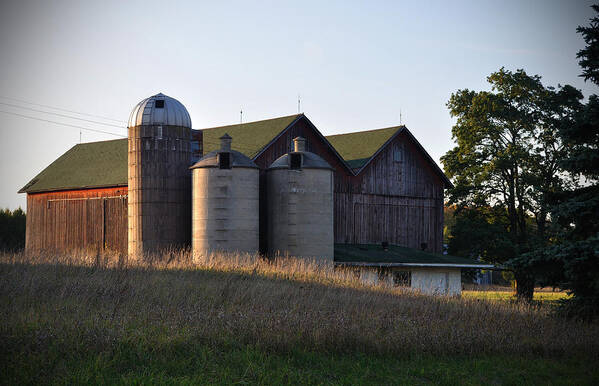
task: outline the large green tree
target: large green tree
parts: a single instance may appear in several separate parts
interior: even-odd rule
[[[534,268],[522,257],[531,251],[546,244],[548,237],[546,230],[551,196],[565,189],[569,183],[568,176],[560,171],[560,161],[567,147],[556,133],[564,122],[570,120],[580,109],[582,96],[579,91],[569,86],[554,88],[543,86],[540,76],[529,76],[524,70],[510,71],[503,68],[487,77],[492,91],[459,90],[451,96],[448,105],[451,115],[456,118],[456,123],[452,129],[452,136],[458,145],[441,157],[446,173],[453,179],[455,188],[449,191],[449,201],[461,208],[479,208],[485,214],[484,208],[492,208],[492,213],[505,216],[504,220],[497,219],[491,224],[495,234],[502,244],[509,243],[510,247],[486,257],[490,262],[505,263],[513,268],[517,283],[517,294],[520,299],[532,300],[535,281]],[[503,236],[498,235],[499,229],[503,231]],[[509,256],[505,256],[505,250],[510,251]]]
[[[577,187],[554,194],[551,215],[555,224],[560,226],[559,231],[555,236],[552,245],[545,249],[531,254],[537,268],[544,274],[543,279],[549,284],[558,285],[572,292],[574,296],[565,305],[564,310],[573,315],[588,318],[593,318],[599,316],[599,97],[591,94],[587,103],[578,113],[572,122],[563,122],[558,131],[561,141],[566,144],[566,153],[560,165],[563,169],[579,178],[581,182]],[[584,71],[581,76],[599,86],[599,18],[593,17],[588,27],[578,27],[577,31],[583,36],[586,46],[578,53],[579,63]],[[599,13],[599,6],[594,5],[593,9]]]

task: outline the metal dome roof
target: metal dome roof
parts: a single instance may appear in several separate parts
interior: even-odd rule
[[[128,127],[147,125],[158,125],[156,124],[175,126],[180,126],[190,128],[192,127],[190,115],[185,107],[177,100],[160,93],[143,100],[135,106],[130,115],[128,123]]]
[[[318,155],[314,153],[306,151],[306,139],[301,137],[293,138],[295,151],[285,154],[278,158],[271,164],[267,170],[280,169],[292,169],[292,156],[299,155],[299,169],[329,169],[334,170],[327,162]]]
[[[218,154],[220,153],[227,152],[231,154],[230,163],[231,168],[259,168],[250,158],[239,152],[234,150],[226,151],[218,150],[209,153],[192,166],[191,165],[190,169],[200,168],[204,168],[219,167]]]
[[[291,169],[291,154],[301,154],[301,169],[327,169],[334,170],[327,162],[318,155],[314,153],[310,152],[292,152],[281,156],[272,163],[267,170],[280,169]]]

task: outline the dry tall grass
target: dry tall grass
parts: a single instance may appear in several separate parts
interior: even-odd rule
[[[405,354],[522,354],[556,356],[585,355],[597,357],[599,352],[599,325],[571,321],[552,316],[547,309],[509,303],[445,297],[424,296],[400,289],[367,286],[358,282],[351,271],[335,270],[299,259],[282,258],[270,263],[252,255],[216,254],[193,262],[188,251],[174,251],[133,261],[111,254],[0,254],[0,345],[13,352],[34,352],[47,346],[67,341],[100,350],[110,349],[117,342],[141,339],[155,339],[161,342],[196,340],[213,344],[230,343],[251,344],[269,350],[286,351],[301,349],[335,352],[361,352]]]

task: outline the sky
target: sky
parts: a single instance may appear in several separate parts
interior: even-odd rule
[[[81,140],[79,126],[112,134],[81,130],[82,143],[126,137],[126,122],[132,108],[143,98],[161,92],[180,100],[190,112],[194,130],[239,122],[241,108],[244,122],[296,114],[300,95],[301,109],[324,135],[396,126],[402,121],[436,161],[452,147],[451,128],[454,122],[445,106],[452,93],[460,89],[488,90],[486,77],[502,67],[540,75],[545,85],[571,84],[586,95],[599,94],[597,87],[583,81],[575,54],[585,45],[575,28],[594,16],[588,1],[339,1],[251,1],[241,2],[219,1],[0,1],[0,208],[26,207],[26,196],[16,192],[48,165]]]

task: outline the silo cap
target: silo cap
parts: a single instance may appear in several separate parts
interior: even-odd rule
[[[161,125],[178,126],[190,128],[192,127],[190,115],[184,105],[174,98],[168,96],[161,93],[160,93],[144,99],[134,107],[130,115],[128,123],[128,127],[132,127],[146,125]]]
[[[277,159],[269,166],[268,170],[277,169],[291,169],[291,160],[292,156],[301,156],[301,169],[325,169],[334,170],[325,160],[315,153],[303,151],[304,152],[296,152],[288,153],[282,156]]]

